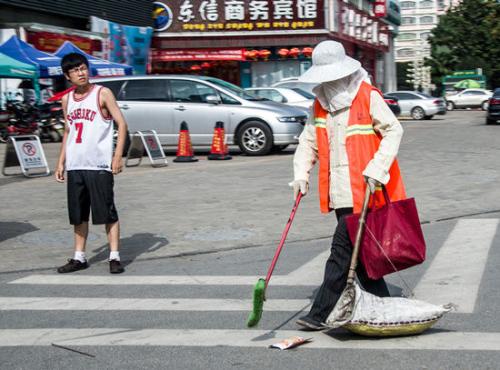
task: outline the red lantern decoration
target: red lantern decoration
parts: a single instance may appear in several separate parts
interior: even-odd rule
[[[295,47],[291,49],[290,50],[288,56],[293,58],[297,58],[300,53],[300,49]]]
[[[265,60],[267,60],[271,54],[271,52],[270,51],[266,49],[263,49],[259,51],[258,54],[259,57]]]
[[[277,53],[278,53],[279,57],[284,58],[288,57],[290,51],[288,49],[284,48],[280,49],[279,49]]]
[[[210,69],[212,67],[211,63],[207,62],[205,62],[201,64],[201,68],[204,69]]]
[[[194,64],[196,65],[192,65],[190,68],[191,71],[200,71],[201,69],[200,65]]]
[[[250,59],[255,60],[258,56],[258,51],[256,50],[248,50],[250,51],[245,51],[245,55],[246,59]]]
[[[302,49],[302,53],[305,57],[310,58],[312,56],[313,48],[309,47],[306,47]]]

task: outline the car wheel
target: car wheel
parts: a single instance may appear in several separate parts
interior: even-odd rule
[[[420,120],[424,119],[425,115],[425,111],[420,107],[416,107],[412,109],[411,113],[411,117],[416,120]]]
[[[486,125],[491,125],[496,124],[497,121],[494,119],[488,119],[487,117],[486,121]]]
[[[123,157],[127,156],[131,143],[130,134],[128,130],[127,131],[127,136],[126,134],[125,144],[123,149],[122,156]],[[115,128],[113,131],[113,150],[115,149],[117,142],[118,132]]]
[[[287,144],[285,145],[274,145],[272,148],[272,152],[277,153],[282,151],[288,147],[289,145]]]
[[[453,111],[451,110],[455,109],[455,104],[453,102],[449,101],[446,102],[446,107],[448,111]]]
[[[433,117],[433,115],[427,115],[423,118],[426,120],[431,120]]]
[[[238,131],[237,138],[239,147],[243,153],[254,156],[267,154],[271,151],[273,144],[272,132],[266,124],[258,121],[251,121],[243,124]]]
[[[482,101],[481,107],[483,111],[486,111],[488,108],[488,101],[484,101],[483,103]]]

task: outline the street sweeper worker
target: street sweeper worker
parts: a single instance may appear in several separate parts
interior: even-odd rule
[[[341,43],[329,40],[319,43],[314,49],[312,56],[312,67],[298,79],[302,82],[310,82],[319,84],[313,90],[316,96],[311,114],[299,139],[299,143],[294,156],[294,181],[290,183],[296,198],[299,192],[305,195],[308,191],[311,170],[318,161],[320,210],[324,213],[334,211],[337,219],[337,226],[333,236],[331,254],[326,263],[324,278],[309,313],[297,320],[297,324],[307,330],[321,330],[325,321],[335,305],[346,284],[353,246],[349,237],[344,217],[352,213],[360,213],[366,188],[370,187],[373,204],[380,207],[384,202],[380,184],[385,184],[391,200],[405,199],[405,193],[398,166],[395,160],[403,133],[402,126],[386,104],[380,91],[371,85],[368,75],[359,62],[346,55]],[[357,276],[362,287],[369,292],[382,297],[390,295],[384,279],[369,280],[362,265],[358,262]]]

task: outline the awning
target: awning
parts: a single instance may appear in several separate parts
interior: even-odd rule
[[[17,36],[13,36],[0,46],[0,52],[16,60],[36,67],[41,78],[54,77],[62,75],[62,70],[60,66],[61,58],[38,50],[32,47],[32,46],[21,40]]]
[[[91,76],[114,76],[129,75],[133,74],[133,68],[127,64],[123,64],[111,62],[106,60],[95,57],[91,55],[87,54],[69,41],[65,41],[63,45],[54,53],[54,55],[62,58],[65,55],[71,53],[78,53],[84,55],[88,60],[91,71]]]
[[[36,67],[30,64],[23,63],[8,56],[0,52],[0,77],[5,78],[19,78],[23,79],[25,78],[32,79],[36,77]]]
[[[245,49],[187,49],[183,50],[153,49],[151,52],[152,62],[165,61],[219,61],[223,60],[230,61],[245,61]]]

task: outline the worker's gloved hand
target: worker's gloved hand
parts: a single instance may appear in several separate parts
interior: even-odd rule
[[[305,180],[295,180],[291,182],[290,181],[289,186],[293,188],[294,195],[294,199],[296,199],[300,191],[303,195],[306,195],[308,191],[308,182]]]
[[[370,190],[371,194],[374,194],[378,186],[381,186],[381,183],[378,181],[370,177],[365,176],[365,181],[367,184]]]

